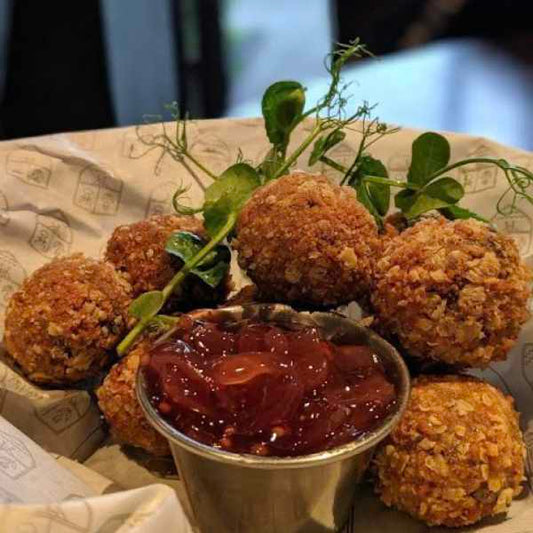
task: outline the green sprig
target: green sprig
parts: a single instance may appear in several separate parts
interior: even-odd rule
[[[248,163],[240,149],[236,162],[218,177],[190,151],[187,135],[187,117],[182,117],[176,104],[169,106],[175,129],[171,136],[162,117],[160,133],[153,133],[137,128],[138,139],[147,148],[142,154],[130,157],[141,157],[156,149],[162,150],[155,167],[157,172],[163,157],[168,154],[185,167],[205,192],[204,203],[196,208],[183,204],[188,187],[181,185],[175,192],[172,202],[177,213],[189,215],[202,213],[210,239],[207,243],[187,232],[174,233],[167,245],[167,251],[185,262],[182,267],[161,291],[152,291],[141,295],[131,304],[130,313],[138,322],[118,346],[118,355],[123,355],[147,327],[168,328],[178,319],[159,314],[170,297],[189,275],[197,276],[211,287],[216,287],[227,274],[229,250],[220,244],[233,232],[240,210],[256,189],[265,183],[286,174],[304,152],[313,144],[309,160],[309,166],[321,162],[342,173],[341,183],[355,188],[359,199],[382,226],[390,206],[392,189],[401,189],[394,194],[394,204],[407,218],[412,220],[429,211],[436,210],[449,219],[466,218],[485,219],[457,204],[464,196],[463,186],[448,174],[455,169],[472,164],[492,164],[502,170],[510,186],[498,202],[496,210],[503,215],[513,214],[520,199],[533,203],[529,190],[533,183],[533,174],[523,167],[513,165],[502,159],[472,158],[449,164],[451,146],[443,135],[431,132],[420,135],[413,143],[409,170],[404,180],[391,179],[384,164],[369,153],[369,148],[385,136],[395,133],[399,128],[391,127],[371,116],[374,107],[365,102],[352,112],[348,111],[347,85],[342,82],[341,72],[347,61],[371,55],[358,39],[341,46],[326,58],[326,69],[330,77],[329,87],[324,96],[313,106],[306,110],[305,88],[297,81],[280,81],[268,87],[263,96],[262,109],[266,134],[271,146],[264,160],[255,166]],[[362,139],[348,168],[334,159],[332,153],[335,147],[345,139],[346,131],[357,131]],[[302,141],[290,151],[291,134],[309,117],[314,117],[314,123]],[[213,183],[206,189],[196,171],[212,179]]]
[[[461,183],[447,174],[458,168],[474,164],[487,164],[494,165],[503,171],[509,185],[508,189],[500,198],[496,207],[498,212],[504,216],[515,212],[517,203],[521,198],[533,204],[533,199],[528,193],[528,189],[533,186],[533,173],[523,167],[513,165],[502,159],[482,157],[465,159],[450,164],[450,145],[446,138],[438,133],[426,132],[417,137],[412,144],[411,161],[405,181],[390,179],[386,174],[385,166],[366,152],[367,148],[388,131],[382,127],[370,129],[363,128],[363,135],[354,161],[350,167],[343,166],[329,156],[322,155],[319,160],[344,174],[341,183],[351,185],[357,192],[359,200],[367,207],[380,226],[383,224],[384,209],[387,199],[387,190],[392,187],[402,189],[393,196],[395,205],[410,221],[434,209],[449,219],[475,218],[487,222],[484,218],[473,212],[457,205],[464,196],[465,192]],[[371,187],[379,187],[374,195]],[[370,124],[380,124],[375,118]],[[369,141],[372,135],[376,135],[374,139]]]

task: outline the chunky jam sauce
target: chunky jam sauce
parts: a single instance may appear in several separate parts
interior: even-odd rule
[[[350,441],[373,429],[388,413],[395,401],[395,389],[386,376],[380,360],[367,346],[357,345],[338,346],[322,339],[315,328],[307,328],[291,331],[263,323],[221,324],[193,321],[188,318],[180,322],[180,327],[171,339],[154,346],[142,363],[151,401],[161,416],[183,433],[200,442],[232,452],[277,456],[295,456],[325,450]]]

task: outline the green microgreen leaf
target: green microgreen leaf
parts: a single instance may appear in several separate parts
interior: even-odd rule
[[[412,154],[411,163],[408,174],[408,181],[420,185],[425,185],[432,175],[432,174],[443,168],[447,165],[450,158],[450,146],[447,140],[442,135],[432,132],[426,132],[419,136],[412,144]]]
[[[369,183],[366,184],[368,196],[374,207],[376,212],[381,216],[385,216],[389,210],[390,200],[390,186],[385,184]],[[381,161],[376,159],[369,155],[363,155],[360,159],[360,163],[356,171],[355,176],[356,181],[364,180],[364,175],[388,178],[388,173],[386,167]]]
[[[376,220],[379,226],[381,227],[383,223],[381,214],[378,211],[369,193],[368,188],[368,184],[361,180],[355,187],[356,192],[358,201],[364,205]]]
[[[336,145],[344,140],[346,133],[338,129],[335,129],[327,135],[318,138],[315,143],[308,162],[309,166],[313,165],[320,160],[320,158],[326,155],[326,153]]]
[[[225,225],[231,213],[238,213],[255,189],[261,185],[261,181],[259,175],[255,169],[246,163],[237,163],[225,170],[215,182],[208,187],[205,192],[204,211],[204,220],[205,226],[210,236],[217,234],[221,227]]]
[[[269,181],[284,164],[284,158],[282,154],[273,146],[268,152],[264,159],[259,166],[258,170],[264,178],[263,182]]]
[[[451,220],[462,219],[467,219],[472,218],[486,223],[490,223],[489,221],[478,214],[470,210],[461,207],[456,205],[452,205],[444,208],[439,209],[439,211],[442,215]]]
[[[293,81],[281,81],[275,83],[268,87],[263,96],[262,103],[262,112],[264,119],[267,135],[271,143],[282,148],[287,145],[290,133],[301,118],[305,104],[305,91],[303,87],[299,82]]]
[[[403,212],[407,212],[414,202],[416,198],[417,190],[407,189],[402,189],[396,194],[394,199],[395,203],[395,206]]]
[[[142,294],[135,299],[130,305],[129,310],[129,314],[141,321],[145,322],[157,315],[164,303],[164,297],[161,291],[151,291]]]
[[[229,270],[231,255],[229,248],[222,244],[218,244],[190,273],[201,279],[205,283],[213,288],[217,287],[224,278]],[[179,258],[185,263],[189,261],[194,257],[205,247],[206,243],[198,236],[192,233],[184,231],[180,231],[172,234],[167,241],[165,249],[168,253]]]
[[[407,204],[407,208],[402,210],[409,219],[415,218],[426,212],[436,209],[447,207],[456,203],[464,196],[464,189],[460,183],[450,177],[444,177],[430,183],[423,188],[416,192],[412,199],[403,198],[401,201]]]

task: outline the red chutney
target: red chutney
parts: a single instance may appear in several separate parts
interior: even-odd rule
[[[154,346],[143,364],[150,400],[162,417],[184,434],[200,442],[235,453],[248,453],[281,457],[300,455],[321,451],[352,441],[373,429],[387,414],[395,402],[395,389],[386,377],[382,363],[369,347],[360,345],[338,346],[321,339],[316,328],[307,328],[291,331],[263,323],[223,324],[196,322],[188,319],[181,321],[179,329],[171,339]]]

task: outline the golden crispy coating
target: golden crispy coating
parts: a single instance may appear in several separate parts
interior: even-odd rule
[[[473,377],[452,375],[448,376],[424,376],[414,381],[408,408],[399,424],[379,449],[374,460],[376,471],[376,489],[385,505],[396,507],[429,524],[457,527],[475,523],[484,517],[506,512],[513,498],[520,494],[524,473],[525,448],[518,424],[518,414],[513,407],[513,400],[491,385]]]
[[[138,402],[135,391],[136,374],[147,345],[142,342],[133,350],[114,366],[106,377],[101,387],[96,391],[99,406],[110,427],[112,433],[116,438],[124,443],[142,448],[152,454],[161,456],[170,454],[170,450],[166,439],[155,430],[146,419]]]
[[[34,272],[12,296],[7,307],[5,327],[5,344],[9,353],[31,380],[36,382],[66,384],[86,378],[96,373],[108,361],[108,351],[114,347],[126,331],[127,321],[127,310],[130,300],[130,287],[109,264],[86,258],[80,253],[72,256],[55,260]]]
[[[147,219],[131,224],[116,227],[107,244],[105,259],[113,264],[116,268],[132,286],[134,297],[144,292],[154,290],[160,290],[167,284],[176,272],[180,265],[178,259],[173,259],[165,250],[165,245],[168,238],[174,231],[189,231],[202,237],[206,236],[202,222],[194,217],[190,216],[166,215],[155,215]]]
[[[483,368],[492,360],[503,360],[516,340],[522,325],[528,318],[527,302],[530,295],[530,271],[520,258],[516,245],[512,239],[475,220],[459,220],[452,222],[440,218],[423,220],[395,237],[385,240],[384,252],[376,267],[376,280],[371,299],[383,330],[396,334],[404,348],[413,355],[454,364]]]
[[[237,238],[232,243],[238,254],[239,264],[256,284],[262,295],[280,301],[296,302],[323,305],[336,305],[353,300],[368,292],[372,276],[373,265],[379,253],[381,243],[375,221],[365,208],[358,202],[352,189],[333,184],[324,176],[295,172],[257,190],[241,212],[237,227]]]

